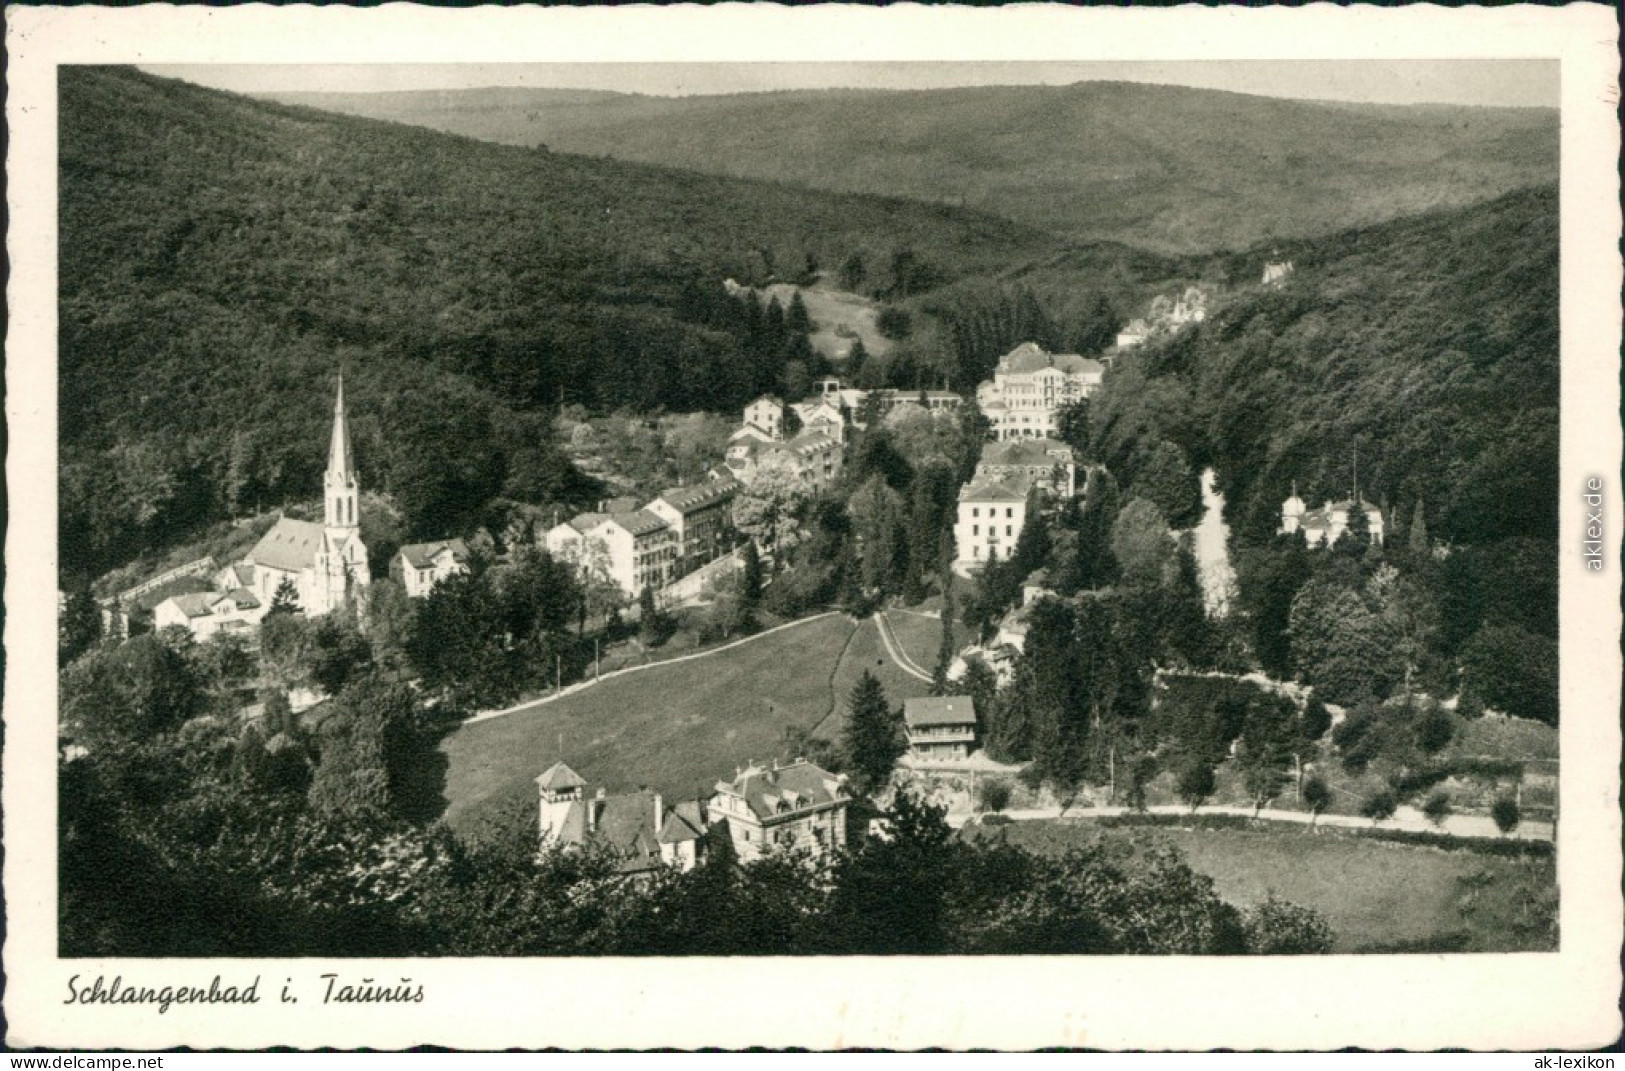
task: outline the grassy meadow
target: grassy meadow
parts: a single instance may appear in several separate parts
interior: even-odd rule
[[[905,674],[886,656],[872,619],[856,624],[844,616],[831,616],[758,639],[715,655],[658,667],[609,680],[554,702],[461,727],[441,744],[448,761],[446,818],[463,829],[485,818],[527,812],[533,801],[533,778],[561,758],[593,785],[618,791],[646,785],[672,797],[692,798],[744,763],[780,757],[781,739],[787,726],[817,727],[820,736],[838,737],[847,698],[864,668],[876,673],[898,705],[906,695],[926,694],[930,685]]]
[[[1154,830],[1103,830],[1085,821],[1028,821],[998,828],[1013,844],[1043,853],[1060,853],[1102,837],[1129,838],[1144,844],[1160,840],[1179,849],[1193,869],[1212,878],[1221,897],[1239,907],[1254,905],[1271,893],[1322,914],[1334,929],[1337,952],[1542,951],[1556,949],[1556,884],[1552,860],[1495,858],[1468,850],[1446,850],[1385,842],[1324,829],[1317,832],[1277,824],[1244,830],[1158,828]]]

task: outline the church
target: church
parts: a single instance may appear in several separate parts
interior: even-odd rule
[[[359,482],[347,422],[342,375],[338,385],[327,467],[324,479],[324,524],[281,517],[234,569],[267,610],[284,581],[292,581],[300,609],[308,616],[322,616],[338,608],[363,591],[370,582],[368,554],[359,528]]]

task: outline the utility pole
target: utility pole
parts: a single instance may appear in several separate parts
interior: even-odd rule
[[[562,692],[562,656],[556,654],[556,664],[555,691],[556,695]]]
[[[600,638],[595,636],[594,641],[595,655],[594,653],[595,673],[595,681],[599,678],[601,672],[600,653]]]

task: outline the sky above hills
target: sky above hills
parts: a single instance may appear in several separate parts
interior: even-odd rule
[[[1560,85],[1558,63],[1548,60],[1225,61],[1163,62],[584,63],[513,64],[197,65],[148,65],[144,70],[210,87],[248,94],[293,91],[355,92],[471,88],[496,86],[600,90],[672,96],[828,88],[917,89],[991,85],[1063,85],[1083,81],[1126,81],[1186,86],[1294,99],[1392,104],[1435,103],[1484,106],[1557,107]]]

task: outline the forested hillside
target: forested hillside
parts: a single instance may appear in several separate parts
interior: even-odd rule
[[[1559,121],[1555,110],[1324,104],[1168,86],[1088,81],[1070,86],[1009,86],[920,91],[802,91],[674,98],[511,88],[361,94],[281,93],[283,99],[506,143],[660,163],[712,173],[764,178],[833,190],[887,194],[979,208],[1076,238],[1108,238],[1174,253],[1245,247],[1270,239],[1326,234],[1441,207],[1479,202],[1521,186],[1556,181]]]
[[[1557,193],[1548,188],[1519,192],[1477,208],[1436,214],[1285,248],[1298,267],[1286,286],[1236,299],[1206,324],[1117,364],[1090,416],[1105,461],[1119,470],[1146,427],[1161,429],[1218,471],[1232,525],[1248,543],[1269,538],[1294,481],[1310,504],[1349,496],[1357,440],[1361,494],[1407,519],[1420,498],[1433,536],[1463,545],[1519,536],[1556,539],[1559,364]]]
[[[1273,673],[1301,675],[1339,703],[1422,684],[1440,696],[1461,688],[1463,710],[1487,706],[1547,721],[1557,720],[1557,537],[1559,450],[1558,196],[1554,188],[1520,191],[1486,205],[1348,233],[1291,249],[1298,268],[1282,287],[1240,296],[1197,328],[1119,362],[1087,415],[1091,451],[1133,486],[1147,462],[1147,446],[1166,440],[1181,446],[1197,466],[1214,465],[1234,536],[1241,604],[1251,622],[1256,658]],[[1344,550],[1360,555],[1358,537],[1328,555],[1276,534],[1283,501],[1295,488],[1311,509],[1353,494],[1357,450],[1359,495],[1383,510],[1385,545],[1351,570]]]
[[[731,408],[782,377],[785,353],[754,346],[762,328],[720,295],[724,276],[756,283],[854,259],[883,274],[901,253],[929,286],[1055,252],[1058,243],[1021,225],[959,209],[809,191],[490,144],[232,96],[124,69],[64,67],[60,76],[60,476],[64,570],[93,573],[174,539],[204,521],[314,493],[321,469],[335,373],[346,370],[359,459],[368,485],[418,502],[406,521],[420,532],[455,524],[495,495],[565,503],[591,493],[555,451],[547,409],[562,401],[597,408]]]

